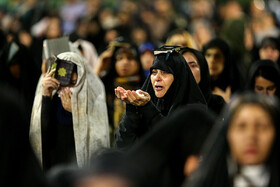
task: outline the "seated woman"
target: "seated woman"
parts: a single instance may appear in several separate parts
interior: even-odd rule
[[[56,165],[65,163],[74,162],[79,166],[83,166],[89,163],[91,154],[101,147],[109,147],[109,130],[105,97],[105,92],[103,84],[96,75],[94,75],[88,64],[84,60],[81,56],[73,52],[66,52],[58,55],[56,61],[58,70],[54,69],[47,74],[38,85],[32,111],[30,133],[31,144],[38,158],[41,162],[45,171]],[[51,75],[56,74],[55,78]]]
[[[167,116],[174,111],[180,106],[188,104],[201,103],[206,106],[206,102],[198,86],[195,81],[189,68],[183,56],[174,50],[171,50],[167,53],[159,51],[155,56],[154,62],[150,70],[150,76],[147,78],[138,95],[136,91],[126,90],[120,87],[115,88],[116,96],[127,103],[126,113],[121,121],[120,126],[116,134],[116,143],[117,147],[125,147],[130,146],[138,139],[151,129],[152,129],[155,123],[165,116]]]
[[[251,90],[257,93],[260,93],[266,95],[276,95],[279,99],[280,93],[280,70],[277,64],[274,62],[270,60],[260,60],[252,64],[249,72],[248,87]]]
[[[187,62],[200,89],[206,100],[209,109],[213,111],[214,113],[218,115],[221,111],[225,103],[224,99],[220,96],[218,95],[212,94],[211,87],[210,83],[211,81],[208,65],[206,60],[202,53],[194,49],[190,48],[183,48],[179,51],[183,56]]]
[[[275,97],[269,97],[258,94],[250,93],[234,97],[222,116],[223,120],[217,123],[205,144],[203,160],[196,172],[192,175],[189,181],[185,186],[205,187],[230,186],[236,187],[247,186],[263,187],[268,186],[274,187],[279,186],[280,179],[279,175],[280,171],[279,160],[279,104]]]

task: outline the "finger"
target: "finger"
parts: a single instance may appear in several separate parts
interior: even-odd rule
[[[56,89],[58,88],[58,85],[56,83],[52,82],[48,82],[44,84],[45,87],[49,89],[49,88]]]
[[[121,94],[119,90],[115,89],[115,94],[117,98],[121,99]]]
[[[57,69],[54,69],[50,71],[51,72],[47,74],[46,77],[51,77],[54,73],[56,70]]]
[[[136,99],[133,95],[131,91],[128,91],[127,93],[128,99],[131,103],[135,103],[134,102]]]
[[[123,100],[128,99],[128,97],[127,93],[123,93],[125,94],[121,94],[120,98]]]
[[[62,89],[59,94],[61,99],[62,103],[64,103],[65,99],[64,93]]]
[[[131,93],[134,97],[136,100],[142,99],[141,98],[136,91],[132,91]]]
[[[69,99],[71,99],[71,94],[70,96],[71,92],[69,87],[67,87],[66,90],[66,94]]]
[[[118,86],[120,87],[117,87],[118,90],[123,92],[127,92],[127,90],[123,89],[125,88]]]
[[[229,85],[226,90],[226,93],[229,94],[231,93],[231,87]]]
[[[53,82],[59,85],[60,83],[57,79],[50,77],[48,77],[44,79],[44,82]]]
[[[139,90],[139,93],[144,95],[145,96],[149,96],[149,93],[146,92],[142,90]]]

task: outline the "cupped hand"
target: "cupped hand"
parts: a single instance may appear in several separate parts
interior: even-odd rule
[[[139,90],[139,94],[140,94],[139,96],[137,92],[136,94],[136,91],[126,90],[125,89],[121,87],[117,87],[115,90],[115,95],[120,99],[128,104],[131,104],[135,106],[143,106],[147,104],[150,100],[151,98],[149,94],[148,93],[141,90]],[[144,96],[140,96],[141,94]]]
[[[59,94],[61,99],[62,105],[65,110],[69,112],[72,112],[72,105],[71,100],[72,92],[71,92],[69,87],[65,87],[67,88],[62,88]]]

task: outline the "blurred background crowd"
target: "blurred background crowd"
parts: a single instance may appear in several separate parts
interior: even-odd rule
[[[275,159],[279,133],[276,128],[278,109],[272,102],[278,103],[280,95],[280,0],[94,0],[0,0],[0,49],[1,121],[0,137],[5,155],[0,156],[1,163],[0,170],[0,186],[10,184],[32,186],[43,186],[47,183],[55,187],[109,187],[158,186],[227,186],[229,183],[216,183],[214,176],[210,181],[211,167],[219,168],[213,160],[225,159],[223,163],[231,163],[225,157],[228,147],[227,143],[217,145],[225,155],[214,157],[209,156],[216,140],[223,137],[230,128],[232,117],[235,113],[235,102],[239,102],[240,109],[250,103],[256,105],[271,116],[275,135],[270,135],[275,143],[265,146],[272,152],[259,161],[249,165],[264,163],[267,168],[269,177],[260,182],[261,186],[279,186],[280,178],[275,173],[280,167],[275,168],[271,165],[279,165],[279,158]],[[48,100],[52,90],[44,87],[51,76],[47,60],[44,56],[44,41],[60,38],[64,36],[69,37],[70,47],[82,57],[77,57],[71,53],[59,55],[63,61],[72,61],[76,66],[71,80],[74,88],[67,88],[54,96],[55,100]],[[152,119],[151,114],[157,110],[148,108],[142,109],[131,100],[122,98],[135,93],[126,91],[142,89],[149,94],[151,100],[162,116],[169,117],[166,122],[158,120],[157,130],[141,129],[132,135],[128,126],[137,121],[130,113],[141,114],[141,119]],[[171,66],[164,67],[155,59],[154,50],[166,45],[180,46],[180,53],[188,63],[187,76]],[[152,95],[148,82],[155,73],[154,69],[170,73],[175,77],[173,87],[175,91],[165,97],[165,101],[160,105],[158,95]],[[195,157],[194,165],[200,164],[207,169],[208,176],[199,167],[191,182],[187,180],[191,173],[185,166],[185,159],[192,160],[191,156],[200,154],[204,146],[205,159],[209,157],[209,165]],[[244,176],[239,178],[243,170],[238,168],[234,170],[228,165],[229,176],[223,176],[226,170],[220,169],[220,178],[230,178],[237,187],[243,179],[252,186],[258,186]],[[200,108],[184,109],[171,116],[178,103],[191,104],[199,101],[211,109],[211,117]],[[57,158],[52,164],[52,156],[56,154],[66,154],[74,154],[75,164],[57,165],[63,157]],[[275,96],[276,100],[270,101],[255,95],[243,95],[234,99],[233,95],[249,90],[265,95]],[[60,133],[68,135],[61,136],[58,148],[54,150],[44,144],[56,136],[60,137]],[[195,139],[188,130],[179,125],[188,119],[190,123],[190,127],[201,139]],[[210,133],[213,144],[202,145],[213,125],[217,124],[216,133]],[[58,112],[49,116],[42,114],[47,111],[46,106],[59,107]],[[29,134],[36,148],[39,137],[41,147],[32,151],[29,142]],[[83,138],[97,138],[98,145],[83,142]],[[178,130],[171,135],[172,128],[167,125],[177,120]],[[75,168],[82,162],[90,162],[90,169]],[[188,98],[180,100],[180,91],[188,89]],[[183,162],[173,163],[177,158],[169,155],[170,151],[176,153],[179,160],[184,157]],[[60,128],[49,130],[46,126],[56,122]],[[37,161],[38,150],[44,170],[44,175]],[[206,132],[201,132],[193,127],[198,122]],[[144,137],[140,144],[134,147],[139,137]],[[179,82],[177,78],[185,76],[187,81]],[[85,154],[97,153],[90,160]],[[76,128],[75,124],[84,124],[83,129]],[[69,92],[70,108],[65,97]],[[124,155],[121,148],[125,148],[130,151]],[[192,146],[181,142],[197,142]],[[188,165],[191,171],[198,166]],[[148,126],[156,122],[144,121]],[[167,167],[161,174],[157,174],[163,167]],[[90,122],[98,124],[91,129]],[[198,183],[199,179],[205,179],[205,183]],[[174,62],[178,63],[175,56],[171,55]],[[201,118],[200,122],[195,119],[192,115]],[[5,145],[4,141],[10,141],[10,146]],[[179,175],[174,168],[182,170]],[[151,112],[146,117],[144,110]],[[161,147],[159,142],[165,143],[165,147]],[[235,171],[238,175],[231,175],[231,171]],[[45,135],[50,131],[58,133]],[[243,165],[237,158],[237,165]],[[16,176],[19,180],[9,180]],[[86,110],[87,118],[82,115]],[[108,147],[99,151],[99,147]],[[164,137],[171,141],[163,141]],[[149,141],[155,144],[147,145]],[[156,181],[165,177],[161,182]],[[180,146],[186,147],[183,151]],[[138,164],[143,166],[140,170]],[[120,171],[120,167],[126,168]]]

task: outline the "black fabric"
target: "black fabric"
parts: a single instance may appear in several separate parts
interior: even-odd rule
[[[19,96],[15,90],[0,83],[1,90],[0,88],[0,145],[1,149],[0,160],[0,186],[11,186],[34,187],[44,187],[46,182],[42,171],[38,161],[35,156],[29,142],[29,131],[27,127],[28,122],[24,119],[25,111],[25,106],[17,102],[17,99]]]
[[[254,62],[250,68],[249,74],[248,77],[247,88],[252,91],[254,91],[255,84],[255,80],[257,76],[261,76],[266,79],[272,81],[276,86],[277,87],[275,95],[279,98],[280,98],[280,70],[277,64],[274,62],[270,60],[260,60],[255,62]]]
[[[157,122],[163,118],[163,116],[161,113],[152,102],[149,102],[149,103],[142,107],[136,107],[132,105],[127,104],[126,107],[126,111],[121,121],[118,129],[115,135],[116,141],[116,147],[120,148],[124,148],[127,149],[134,145],[135,142],[139,141],[140,138],[144,136],[147,132],[151,130],[155,124]]]
[[[170,54],[166,53],[156,55],[152,66],[150,72],[153,69],[160,69],[172,73],[174,77],[174,80],[171,86],[163,98],[157,98],[152,85],[150,75],[146,80],[144,84],[141,89],[149,93],[151,97],[151,101],[158,106],[158,105],[163,103],[165,112],[162,114],[166,115],[174,111],[178,107],[182,105],[198,103],[206,105],[206,102],[197,84],[196,83],[191,71],[182,55],[174,51],[174,52]],[[167,59],[167,54],[169,56]]]
[[[26,117],[29,122],[35,93],[36,86],[40,75],[40,72],[37,71],[35,62],[34,62],[32,57],[27,48],[20,44],[15,42],[19,49],[9,61],[9,54],[12,42],[7,44],[4,48],[2,53],[0,56],[0,79],[3,83],[12,87],[19,93],[19,97],[17,98],[18,102],[25,104],[26,108]],[[10,68],[13,64],[14,65],[18,66],[20,73],[19,78],[15,78],[11,73]]]
[[[225,103],[224,99],[220,96],[213,94],[212,95],[211,84],[211,79],[207,62],[205,58],[202,54],[202,53],[194,49],[185,47],[187,48],[182,48],[181,53],[183,54],[187,52],[189,52],[193,54],[197,59],[198,63],[200,67],[200,75],[201,75],[199,84],[198,84],[200,89],[206,100],[208,106],[210,110],[212,110],[215,114],[219,115]]]
[[[216,87],[218,87],[225,91],[228,86],[231,86],[231,93],[233,93],[237,91],[241,91],[245,88],[242,85],[244,78],[242,72],[242,68],[238,66],[237,62],[232,62],[231,59],[231,53],[229,45],[222,39],[220,38],[215,38],[210,41],[203,46],[202,52],[204,56],[205,56],[207,49],[214,48],[219,48],[222,52],[224,56],[225,60],[224,65],[224,69],[220,75],[219,76],[217,80],[211,80],[211,86],[212,90]]]
[[[135,141],[142,137],[145,134],[153,128],[158,121],[175,111],[178,107],[183,106],[189,104],[197,104],[199,103],[205,106],[205,110],[207,108],[207,104],[198,86],[195,81],[191,71],[182,55],[176,52],[172,52],[174,53],[169,54],[169,58],[166,60],[166,54],[162,54],[156,55],[153,65],[150,69],[157,68],[165,71],[167,67],[171,73],[173,71],[174,80],[172,84],[163,98],[157,98],[154,91],[151,80],[149,75],[146,80],[143,86],[142,85],[142,90],[148,92],[151,97],[151,101],[144,106],[140,107],[136,107],[131,105],[127,105],[126,112],[120,124],[120,126],[116,134],[116,147],[129,147],[133,145]]]
[[[202,151],[203,159],[199,167],[196,171],[191,177],[190,180],[185,183],[184,187],[207,187],[228,186],[232,186],[233,182],[232,183],[233,175],[237,173],[229,174],[229,168],[227,159],[230,153],[227,138],[228,129],[231,122],[233,116],[238,109],[238,108],[243,106],[247,104],[254,104],[258,105],[268,112],[271,116],[276,130],[276,134],[273,146],[272,146],[270,155],[265,164],[268,168],[271,175],[269,185],[269,187],[274,187],[279,186],[280,182],[279,173],[280,169],[279,166],[279,131],[279,127],[280,113],[278,100],[276,100],[276,97],[269,97],[257,94],[251,93],[245,93],[242,95],[234,97],[224,110],[220,118],[214,126],[212,130],[203,147]]]
[[[71,165],[67,164],[69,165],[60,165],[53,168],[46,174],[46,177],[48,181],[48,186],[51,187],[74,187],[78,186],[81,181],[87,177],[89,177],[88,172],[83,168],[79,168],[76,166]]]
[[[72,163],[76,163],[75,143],[74,140],[73,123],[71,119],[71,124],[69,124],[69,118],[72,119],[72,114],[65,110],[61,111],[61,102],[56,93],[51,101],[51,97],[44,97],[43,95],[42,102],[41,116],[42,140],[42,147],[43,163],[43,167],[44,171],[47,171],[54,166],[59,164]],[[59,119],[57,116],[57,110],[59,110]]]
[[[200,149],[209,132],[214,122],[214,118],[210,113],[205,111],[205,106],[198,104],[191,106],[187,105],[173,113],[164,120],[158,123],[154,129],[150,132],[125,155],[123,167],[123,174],[137,186],[154,187],[154,186],[169,187],[173,187],[180,186],[184,179],[184,168],[185,162],[188,156],[193,155],[199,156]]]

